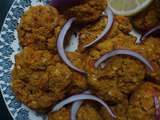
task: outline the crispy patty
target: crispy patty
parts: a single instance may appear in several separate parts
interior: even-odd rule
[[[158,84],[160,83],[160,66],[159,62],[160,56],[160,52],[159,47],[160,43],[159,38],[151,37],[147,38],[142,44],[138,45],[135,44],[135,40],[132,36],[124,35],[120,34],[113,38],[100,43],[93,48],[90,49],[88,54],[88,67],[86,68],[90,75],[88,80],[90,85],[92,89],[95,89],[95,93],[103,98],[107,100],[118,102],[118,100],[123,100],[123,94],[130,93],[129,94],[140,84],[144,81],[143,79],[149,76],[150,78]],[[148,70],[146,66],[136,59],[131,58],[133,57],[125,56],[120,56],[114,57],[107,61],[105,62],[106,66],[102,69],[94,69],[94,64],[97,59],[101,56],[107,52],[109,52],[116,49],[128,49],[137,52],[147,59],[153,67],[155,71],[152,71]],[[109,92],[109,90],[115,91],[112,97],[110,96],[112,92]],[[113,97],[113,100],[111,98]]]
[[[160,86],[154,84],[149,82],[145,82],[147,83],[142,84],[139,88],[138,87],[132,95],[129,102],[128,112],[127,114],[128,120],[155,120],[155,108],[153,98],[154,95],[158,96],[159,101],[160,99]]]
[[[100,17],[107,6],[107,0],[82,0],[84,1],[80,3],[82,4],[75,5],[71,7],[65,8],[61,10],[62,14],[63,14],[68,18],[75,17],[77,18],[77,22],[82,23],[88,23],[92,22],[96,20]]]
[[[18,32],[19,42],[22,47],[31,46],[33,46],[38,49],[55,49],[55,48],[57,37],[65,21],[65,18],[61,15],[60,15],[56,9],[50,6],[33,6],[28,9],[23,15],[17,29]]]
[[[38,111],[45,111],[58,101],[64,98],[66,94],[76,93],[86,89],[86,82],[82,75],[71,70],[65,65],[57,55],[46,50],[36,50],[30,47],[26,48],[24,48],[20,53],[16,55],[15,60],[16,58],[16,63],[14,68],[12,72],[12,87],[15,94],[17,98],[29,107]],[[75,56],[73,52],[70,56],[70,57]],[[75,87],[76,89],[73,88]]]
[[[158,25],[160,25],[160,15],[159,17],[160,13],[160,1],[158,0],[154,0],[152,4],[146,9],[140,13],[138,15],[134,16],[132,21],[134,26],[135,26],[135,28],[142,32],[144,32],[148,31],[154,27]]]

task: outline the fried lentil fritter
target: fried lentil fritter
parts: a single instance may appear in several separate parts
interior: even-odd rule
[[[65,18],[61,15],[60,15],[56,9],[50,6],[33,6],[28,9],[23,15],[17,29],[18,32],[19,42],[22,47],[31,46],[33,46],[38,49],[55,49],[56,41],[59,33],[65,21]]]
[[[95,108],[89,104],[86,104],[82,105],[82,106],[77,114],[77,120],[103,120],[101,116]],[[48,119],[51,120],[70,120],[70,110],[66,108],[65,108],[61,109],[61,110],[57,112],[53,112],[49,113]]]
[[[154,0],[152,4],[146,9],[140,13],[138,15],[134,16],[132,21],[134,25],[139,31],[144,32],[148,31],[152,28],[158,25],[160,25],[160,15],[159,17],[160,13],[160,1],[158,0]]]
[[[156,37],[148,37],[143,43],[133,48],[131,48],[135,51],[136,51],[142,55],[150,62],[154,69],[154,71],[145,71],[147,72],[147,76],[150,76],[153,80],[154,78],[155,82],[159,84],[160,82],[160,60],[159,62],[160,58],[160,38]]]
[[[92,22],[96,20],[101,16],[107,5],[107,0],[84,0],[80,3],[82,4],[75,5],[71,7],[65,8],[61,10],[62,14],[63,14],[68,18],[75,17],[77,18],[77,22],[82,23],[88,23]]]
[[[101,56],[107,52],[109,52],[115,49],[126,48],[133,45],[136,39],[130,36],[122,34],[121,32],[119,35],[110,39],[107,39],[102,42],[101,42],[94,47],[89,50],[86,59],[86,70],[89,74],[88,79],[88,83],[90,87],[90,88],[96,95],[109,102],[112,104],[118,104],[122,102],[127,96],[129,94],[140,84],[142,83],[145,76],[145,69],[143,64],[135,59],[132,58],[127,56],[120,56],[112,58],[106,62],[106,66],[102,69],[95,69],[94,66],[95,61]],[[122,45],[118,46],[119,43],[123,43]]]
[[[16,58],[16,63],[14,68],[12,72],[12,88],[17,98],[29,107],[38,111],[44,111],[53,105],[57,101],[63,98],[64,97],[65,89],[71,82],[71,81],[70,77],[72,73],[69,68],[65,65],[60,63],[61,62],[54,62],[54,55],[49,52],[45,50],[38,50],[36,51],[32,48],[24,48],[20,53],[16,55],[15,60]]]
[[[155,109],[153,97],[156,96],[154,95],[158,96],[158,97],[160,101],[160,86],[154,84],[154,83],[147,82],[143,84],[138,88],[137,88],[133,94],[132,95],[130,99],[129,104],[127,116],[128,116],[128,120],[155,120]]]
[[[78,92],[82,90],[80,89],[85,89],[86,85],[86,83],[85,78],[78,73],[76,73],[69,69],[66,65],[62,63],[58,56],[46,50],[36,50],[32,48],[28,47],[29,48],[24,48],[20,53],[16,55],[16,63],[14,68],[12,72],[12,87],[15,94],[17,98],[29,107],[38,111],[44,111],[51,107],[54,104],[59,100],[63,99],[65,95],[68,92]],[[77,88],[79,90],[74,90],[73,86]],[[75,54],[71,53],[73,54],[69,56],[73,56]],[[76,76],[74,77],[71,76]]]
[[[85,26],[80,30],[79,35],[80,43],[79,47],[81,48],[85,45],[96,39],[103,31],[105,27],[106,23],[107,25],[107,19],[108,21],[107,17],[101,17],[100,19],[95,22]],[[104,39],[100,41],[104,41],[107,37],[109,39],[114,37],[121,33],[123,33],[127,34],[132,30],[132,26],[128,18],[127,17],[119,16],[115,16],[113,25],[110,31]]]
[[[127,94],[128,95],[138,86],[143,82],[145,75],[145,70],[143,65],[138,61],[129,57],[125,57],[116,57],[112,58],[105,63],[107,65],[103,68],[94,69],[94,65],[89,61],[88,63],[87,70],[89,75],[88,78],[88,83],[90,87],[90,88],[93,92],[95,94],[98,96],[111,104],[118,104],[122,102],[123,100],[127,98]]]
[[[88,55],[87,67],[86,68],[89,73],[88,83],[97,95],[108,101],[109,100],[116,103],[122,101],[124,97],[123,94],[130,94],[137,86],[143,82],[146,77],[150,76],[155,82],[159,84],[160,82],[160,66],[159,62],[160,56],[160,47],[159,49],[160,42],[159,38],[151,37],[147,38],[142,44],[138,45],[135,44],[135,38],[132,37],[127,35],[120,34],[113,38],[100,43],[93,48],[90,49]],[[93,68],[94,66],[95,61],[101,56],[107,52],[111,51],[117,49],[128,49],[137,52],[143,56],[150,62],[154,69],[154,71],[149,71],[146,66],[136,59],[131,58],[133,57],[125,56],[114,57],[109,60],[106,62],[106,66],[102,69],[97,69],[97,70]],[[110,92],[111,89],[114,92]]]

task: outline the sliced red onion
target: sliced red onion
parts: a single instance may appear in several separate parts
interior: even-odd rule
[[[83,104],[84,100],[80,100],[80,101],[75,102],[72,104],[71,111],[71,120],[76,120],[77,113],[81,105]],[[91,94],[91,92],[90,91],[86,91],[82,94]]]
[[[143,35],[141,39],[141,42],[145,40],[144,39],[155,32],[159,30],[160,32],[160,25],[158,26],[157,26],[152,29]]]
[[[114,50],[110,52],[107,53],[98,59],[95,64],[95,67],[98,68],[100,64],[112,57],[116,56],[117,55],[128,55],[138,59],[139,60],[143,63],[152,71],[153,71],[153,68],[147,59],[146,60],[143,56],[136,52],[129,50],[121,49],[117,49],[119,50]]]
[[[70,28],[72,24],[76,19],[75,17],[74,17],[70,19],[66,22],[61,31],[59,34],[57,42],[57,48],[59,55],[65,64],[67,65],[72,69],[80,73],[85,74],[86,74],[86,72],[82,70],[81,70],[72,64],[71,62],[67,57],[65,53],[64,47],[64,43],[65,37]]]
[[[116,116],[109,107],[104,101],[97,97],[92,95],[78,94],[79,95],[74,95],[64,100],[59,103],[53,108],[52,112],[54,112],[58,111],[66,105],[73,102],[83,100],[92,100],[97,102],[104,106],[112,117],[115,118],[116,118]]]
[[[154,96],[154,100],[155,110],[155,120],[160,120],[160,108],[159,101],[157,96]]]
[[[83,1],[81,0],[50,0],[50,4],[55,7],[58,8],[62,8],[66,6],[69,6],[78,4]]]
[[[131,35],[137,38],[136,40],[136,44],[142,43],[141,42],[142,34],[141,34],[137,31],[134,29],[133,28],[131,32],[128,33]]]
[[[113,20],[114,22],[113,18],[113,14],[110,8],[109,7],[105,10],[104,15],[107,16],[108,16],[108,23],[106,25],[104,30],[95,40],[88,44],[84,46],[84,48],[88,48],[92,46],[101,40],[110,30],[113,24]]]

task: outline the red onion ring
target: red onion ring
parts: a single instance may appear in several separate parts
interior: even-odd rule
[[[131,32],[129,32],[129,35],[131,35],[137,38],[136,40],[136,44],[140,44],[141,42],[142,34],[137,31],[134,29],[133,28]]]
[[[69,6],[78,4],[83,1],[81,0],[50,0],[50,4],[55,7],[58,8],[62,8],[66,6]]]
[[[95,66],[97,69],[100,64],[108,59],[117,55],[128,55],[138,59],[139,60],[143,63],[152,71],[153,71],[153,67],[151,65],[148,61],[149,60],[147,60],[141,55],[133,51],[129,50],[121,49],[117,49],[119,50],[114,50],[110,52],[107,53],[98,59],[95,64]]]
[[[83,104],[84,100],[79,101],[75,102],[72,104],[71,111],[71,120],[76,120],[77,113],[81,105]],[[91,94],[91,92],[90,91],[86,91],[82,94]]]
[[[107,16],[108,16],[108,23],[106,25],[104,30],[95,40],[88,44],[84,46],[84,48],[88,48],[92,46],[101,40],[110,30],[113,24],[114,19],[113,21],[113,15],[112,11],[109,7],[105,10],[104,15]]]
[[[66,22],[61,31],[59,34],[57,42],[57,47],[58,53],[61,58],[66,65],[67,65],[72,69],[80,73],[85,74],[86,74],[86,72],[82,70],[81,70],[72,64],[71,62],[67,57],[64,50],[64,44],[63,46],[65,38],[65,37],[72,24],[76,19],[75,17],[74,17],[70,19]]]
[[[97,97],[92,95],[78,94],[79,95],[74,95],[62,101],[55,106],[52,110],[52,112],[54,112],[58,111],[66,105],[73,102],[81,100],[92,100],[97,102],[104,106],[113,118],[116,118],[116,116],[109,107],[104,101]]]
[[[141,39],[141,42],[145,40],[144,39],[153,33],[159,30],[160,30],[160,25],[158,26],[157,26],[152,29],[143,35]]]
[[[160,108],[159,101],[157,96],[154,96],[154,100],[155,110],[155,120],[160,120]]]

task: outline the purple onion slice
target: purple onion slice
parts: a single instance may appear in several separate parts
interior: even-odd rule
[[[52,110],[52,112],[54,112],[58,111],[66,105],[73,102],[83,100],[92,100],[97,102],[104,106],[112,117],[115,118],[116,118],[116,116],[105,102],[99,98],[95,96],[91,95],[81,94],[77,94],[79,95],[74,95],[68,98],[67,98],[56,105]]]
[[[101,40],[110,30],[113,24],[114,19],[113,18],[113,14],[110,8],[109,7],[105,10],[104,15],[107,16],[108,16],[108,23],[106,25],[104,30],[95,40],[88,44],[84,46],[84,48],[88,48],[92,46]]]
[[[154,96],[154,100],[155,110],[155,120],[160,120],[160,106],[159,101],[157,96]]]
[[[153,71],[153,68],[147,59],[146,60],[143,56],[136,52],[129,50],[121,49],[117,49],[119,50],[114,50],[110,52],[107,53],[98,59],[95,64],[95,67],[98,68],[100,64],[112,57],[116,56],[117,55],[128,55],[138,59],[139,60],[143,63],[152,71]]]
[[[71,62],[67,57],[65,53],[64,47],[64,43],[65,37],[67,33],[71,27],[72,23],[77,19],[74,17],[70,19],[66,22],[61,31],[59,34],[57,42],[57,47],[58,53],[61,58],[66,65],[67,65],[72,69],[80,73],[85,74],[86,74],[86,72],[82,70],[81,70],[72,64]]]
[[[77,101],[72,104],[71,111],[71,120],[76,120],[77,113],[81,105],[83,104],[84,100],[79,100],[81,101]],[[90,91],[87,91],[83,92],[83,94],[91,94],[91,92]]]
[[[50,2],[49,3],[53,6],[57,8],[62,8],[66,6],[70,6],[78,4],[82,2],[82,0],[50,0]]]
[[[152,29],[143,35],[141,39],[141,42],[143,42],[145,38],[157,31],[159,30],[160,32],[160,25],[158,26],[157,26]]]
[[[131,32],[128,33],[131,35],[137,38],[136,40],[136,44],[140,44],[141,42],[142,34],[137,31],[134,29],[133,28]]]

